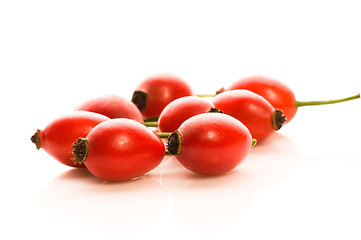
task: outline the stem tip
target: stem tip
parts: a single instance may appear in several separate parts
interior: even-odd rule
[[[253,147],[257,144],[257,140],[256,139],[252,139],[252,142],[251,147]]]

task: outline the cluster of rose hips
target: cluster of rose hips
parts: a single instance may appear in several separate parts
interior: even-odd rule
[[[104,180],[113,181],[121,181],[130,180],[147,173],[158,166],[166,155],[174,155],[179,162],[186,168],[196,173],[210,175],[225,173],[235,168],[247,155],[253,145],[266,139],[292,119],[296,113],[298,107],[302,106],[328,104],[360,98],[360,94],[346,98],[327,101],[315,101],[305,102],[297,101],[293,92],[284,84],[274,79],[257,76],[242,79],[234,83],[229,88],[222,88],[209,98],[194,95],[189,85],[184,81],[178,78],[170,76],[157,76],[145,80],[135,90],[131,101],[115,95],[109,95],[90,99],[82,104],[72,112],[53,121],[42,130],[37,130],[31,139],[38,149],[42,148],[50,155],[63,164],[74,167],[85,167],[95,176]]]

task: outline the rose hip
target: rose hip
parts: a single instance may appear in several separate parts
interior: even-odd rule
[[[155,133],[139,122],[129,119],[121,118],[123,119],[112,119],[98,125],[84,138],[80,138],[73,143],[73,148],[74,160],[78,163],[83,163],[93,175],[101,179],[109,181],[126,181],[142,175],[150,171],[159,165],[165,154],[165,147],[163,142]]]
[[[332,100],[320,101],[297,101],[293,92],[290,88],[283,83],[275,79],[267,77],[261,76],[253,76],[251,77],[244,78],[235,82],[227,88],[219,90],[219,92],[230,90],[240,89],[244,89],[249,90],[262,96],[268,101],[276,108],[282,111],[288,122],[294,117],[297,111],[298,107],[304,106],[319,105],[329,104],[342,102],[360,98],[360,94],[355,95],[350,97]]]
[[[239,120],[248,128],[253,138],[260,142],[268,138],[271,134],[280,129],[286,120],[281,111],[275,108],[264,98],[257,94],[247,90],[231,90],[219,94],[212,100],[215,107]]]
[[[163,109],[172,101],[178,98],[192,95],[192,91],[190,87],[186,82],[179,78],[172,76],[166,75],[149,78],[142,82],[136,89],[133,94],[132,101],[138,108],[142,113],[145,119],[150,118],[158,117]]]
[[[252,137],[246,126],[236,119],[228,115],[220,113],[204,113],[192,117],[183,122],[177,131],[173,132],[168,139],[167,149],[169,153],[175,155],[176,159],[186,168],[196,173],[208,175],[221,174],[230,171],[240,164],[246,157],[252,145]]]
[[[109,120],[109,118],[103,115],[91,112],[83,111],[75,111],[71,113],[56,119],[50,123],[42,130],[37,130],[35,134],[31,138],[32,142],[36,145],[37,149],[44,149],[47,153],[60,162],[66,165],[73,167],[84,167],[83,164],[76,163],[71,159],[73,158],[72,151],[72,143],[80,137],[85,137],[95,126],[104,121]]]
[[[135,120],[142,123],[144,122],[143,116],[137,107],[134,103],[119,96],[113,95],[105,95],[90,99],[86,101],[76,108],[76,110],[80,110],[93,112],[101,114],[106,116],[112,119],[115,118],[127,118]]]
[[[161,132],[172,132],[178,129],[179,126],[187,119],[191,117],[199,114],[208,112],[212,108],[215,106],[209,101],[203,98],[198,97],[194,96],[185,96],[187,97],[182,97],[175,100],[170,103],[164,108],[159,117],[158,122],[158,127]]]

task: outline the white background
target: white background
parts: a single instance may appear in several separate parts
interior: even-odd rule
[[[130,99],[134,89],[142,80],[154,74],[163,73],[175,74],[187,81],[196,93],[213,93],[222,86],[227,86],[242,77],[259,74],[277,78],[293,89],[298,100],[319,100],[345,97],[361,92],[361,1],[185,1],[36,1],[2,0],[0,4],[0,76],[1,132],[0,199],[1,239],[144,239],[152,237],[159,239],[267,239],[275,237],[279,239],[361,239],[361,179],[360,100],[335,105],[301,108],[293,120],[267,141],[252,149],[247,159],[234,170],[221,176],[206,178],[191,173],[180,166],[174,158],[165,158],[160,166],[145,176],[135,181],[120,183],[107,183],[94,178],[84,170],[76,170],[62,165],[47,155],[43,150],[37,151],[29,139],[36,129],[45,127],[48,122],[70,111],[83,101],[93,96],[109,93],[117,94]]]

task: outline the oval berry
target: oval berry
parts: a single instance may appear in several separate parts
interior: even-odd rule
[[[247,155],[252,145],[252,138],[250,133],[246,126],[236,119],[228,115],[220,113],[204,113],[192,117],[183,122],[177,131],[176,131],[169,136],[167,148],[170,153],[175,155],[176,159],[186,168],[196,173],[209,175],[225,173],[233,169],[243,161]]]
[[[73,152],[75,160],[80,163],[84,163],[88,170],[95,176],[101,179],[111,181],[122,181],[129,180],[142,175],[150,171],[159,165],[165,154],[165,147],[163,142],[157,135],[142,124],[134,120],[122,118],[123,119],[112,119],[98,125],[88,134],[86,138],[79,138],[73,145]]]
[[[212,100],[215,107],[241,121],[250,131],[253,138],[260,142],[268,138],[273,133],[281,128],[285,120],[282,112],[276,109],[264,98],[253,92],[246,90],[231,90],[219,94]]]
[[[105,95],[90,99],[86,101],[76,108],[76,110],[80,110],[93,112],[101,114],[106,116],[112,119],[115,118],[126,118],[135,120],[139,122],[144,123],[143,117],[136,105],[132,102],[119,96],[113,95]]]
[[[292,120],[297,113],[298,107],[305,106],[320,105],[338,103],[360,98],[360,94],[344,98],[331,100],[315,101],[297,101],[293,92],[290,88],[283,83],[275,79],[269,77],[259,76],[254,76],[250,77],[244,78],[238,81],[234,82],[229,88],[220,90],[222,91],[226,90],[243,89],[249,90],[263,97],[270,102],[273,107],[282,111],[287,120],[286,123]]]
[[[190,87],[186,82],[179,78],[172,76],[155,76],[147,79],[140,84],[136,89],[133,94],[132,101],[138,108],[142,113],[145,118],[149,118],[158,117],[163,109],[172,101],[178,98],[192,95],[192,91]]]
[[[102,122],[110,119],[103,115],[91,112],[83,111],[74,111],[74,112],[56,119],[50,123],[42,130],[37,130],[35,134],[31,138],[32,142],[36,145],[37,149],[44,149],[47,153],[60,162],[66,165],[73,167],[84,167],[83,164],[76,163],[72,160],[73,156],[72,151],[72,143],[80,137],[86,137],[91,130],[97,125]]]
[[[245,89],[253,92],[261,96],[267,100],[274,108],[281,110],[288,121],[290,121],[295,115],[297,111],[297,108],[295,104],[296,100],[295,95],[291,89],[283,83],[275,79],[267,77],[261,76],[253,76],[244,78],[237,81],[230,85],[226,90]]]
[[[187,97],[182,97],[175,100],[170,103],[164,108],[159,117],[158,122],[158,127],[161,132],[172,132],[176,131],[181,124],[186,120],[191,117],[199,114],[208,112],[212,108],[215,106],[209,101],[203,98],[198,97],[194,96],[185,96]]]

